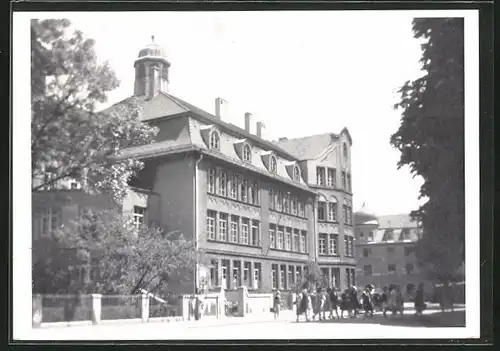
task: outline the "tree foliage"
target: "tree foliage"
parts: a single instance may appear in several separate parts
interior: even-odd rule
[[[422,77],[413,81],[407,81],[400,90],[400,101],[394,108],[402,110],[401,124],[397,132],[391,136],[390,143],[402,153],[397,167],[409,166],[413,175],[422,177],[424,182],[420,190],[420,198],[426,198],[427,202],[418,209],[412,212],[412,217],[421,223],[424,232],[417,249],[417,255],[424,268],[435,278],[445,281],[451,279],[462,264],[464,259],[465,230],[464,225],[465,207],[464,188],[464,23],[462,18],[432,18],[430,19],[414,19],[413,24],[414,38],[426,41],[422,46],[422,56],[420,62],[425,73]]]
[[[191,281],[196,263],[200,258],[195,254],[193,242],[185,239],[182,234],[177,232],[165,233],[160,229],[141,225],[138,229],[129,217],[117,210],[107,210],[98,212],[89,212],[54,232],[54,239],[33,245],[36,250],[34,266],[34,291],[40,293],[75,293],[132,294],[138,293],[141,288],[153,293],[163,293],[167,291],[169,284],[176,285]],[[88,279],[78,279],[77,274],[71,274],[75,269],[81,266],[90,268]]]
[[[97,113],[98,105],[107,101],[107,93],[118,87],[119,82],[115,74],[107,63],[99,64],[94,48],[94,40],[86,39],[80,31],[70,32],[70,22],[66,20],[31,20],[31,35],[32,113],[32,190],[38,190],[66,178],[74,178],[81,181],[88,192],[98,192],[104,189],[111,190],[117,199],[124,197],[128,179],[143,166],[139,160],[129,160],[118,163],[110,164],[108,159],[121,149],[151,142],[157,130],[140,121],[141,108],[134,99],[113,108]],[[47,178],[47,172],[51,173],[53,177]]]

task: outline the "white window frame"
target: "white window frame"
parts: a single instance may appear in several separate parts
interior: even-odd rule
[[[326,221],[326,216],[327,206],[325,201],[318,201],[318,213],[317,215],[318,221]],[[320,213],[322,213],[322,216],[320,216]]]
[[[51,237],[54,230],[59,226],[60,220],[60,213],[51,208],[47,208],[43,210],[40,216],[40,237]],[[44,225],[46,221],[47,223],[46,229]]]
[[[272,173],[277,173],[277,158],[273,155],[271,155],[269,159],[269,171]]]
[[[236,200],[238,199],[238,194],[240,178],[238,174],[232,174],[231,176],[229,193],[229,197]]]
[[[325,186],[326,184],[326,175],[325,168],[323,167],[317,167],[316,169],[317,181],[317,185],[320,186]]]
[[[251,221],[247,218],[242,218],[241,221],[241,244],[248,245],[249,243],[249,234],[250,226],[249,221]]]
[[[230,241],[234,243],[237,243],[238,241],[238,234],[239,222],[239,218],[236,216],[232,215],[231,217],[230,230]]]
[[[279,266],[274,264],[273,264],[271,268],[271,281],[272,289],[277,289],[278,280],[277,273],[278,275],[277,269],[279,269]]]
[[[327,213],[328,221],[331,222],[336,222],[337,220],[337,203],[335,202],[328,202],[327,206],[327,210],[328,214]]]
[[[215,150],[220,150],[220,136],[218,132],[219,131],[214,130],[210,133],[209,148]]]
[[[279,272],[279,287],[280,289],[284,289],[287,287],[285,286],[286,282],[285,278],[286,272],[286,265],[284,270],[281,265],[278,266]]]
[[[136,229],[139,229],[141,225],[143,225],[145,223],[145,219],[147,210],[145,207],[134,205],[133,218],[133,223]]]
[[[305,203],[299,200],[298,209],[298,216],[304,218],[305,216]]]
[[[283,209],[283,196],[282,192],[278,190],[277,192],[276,190],[276,211],[281,212]]]
[[[220,169],[218,170],[217,179],[218,187],[217,191],[219,196],[223,196],[223,197],[227,196],[227,186],[228,182],[227,171],[223,170],[224,169]]]
[[[305,231],[301,231],[300,236],[300,243],[299,248],[301,253],[306,253],[307,251],[307,234]]]
[[[318,251],[319,255],[326,255],[326,235],[322,234],[319,234],[318,247]]]
[[[283,209],[282,209],[284,213],[290,213],[290,195],[288,193],[284,193],[283,196]]]
[[[215,194],[216,190],[216,186],[217,176],[216,174],[217,172],[215,167],[210,167],[208,170],[207,188],[208,192],[208,193]]]
[[[338,235],[334,234],[330,234],[328,244],[328,251],[330,255],[338,255]]]
[[[270,224],[269,227],[270,249],[271,248],[275,249],[276,247],[276,226],[272,224]]]
[[[299,181],[301,180],[301,176],[300,169],[296,164],[293,168],[293,180],[295,181]]]
[[[293,228],[292,249],[295,252],[299,252],[300,250],[300,233],[299,229],[294,229]]]
[[[260,232],[259,227],[260,229],[260,225],[259,221],[255,220],[251,220],[251,245],[254,246],[259,246],[260,244]],[[256,232],[255,242],[254,240],[254,232]]]
[[[298,200],[297,196],[292,196],[291,199],[291,214],[297,216],[298,214]]]
[[[336,169],[334,168],[327,168],[327,186],[330,187],[335,187],[336,183]]]
[[[284,227],[282,226],[277,226],[276,237],[276,248],[280,250],[283,250],[284,246]],[[281,227],[281,231],[280,229]]]
[[[269,188],[269,209],[274,210],[275,210],[276,204],[276,194],[275,190],[271,188],[270,190]]]
[[[292,247],[292,228],[288,227],[285,228],[284,239],[284,249],[288,251],[291,251]]]
[[[227,213],[219,212],[218,221],[219,219],[218,226],[218,240],[221,241],[227,241],[228,237],[228,215]]]
[[[251,162],[252,160],[252,152],[251,148],[249,144],[245,143],[243,146],[242,151],[242,160],[246,162]]]
[[[217,213],[214,211],[211,210],[207,211],[207,229],[206,227],[207,234],[207,238],[210,240],[215,240],[216,238],[216,221]]]
[[[248,193],[248,189],[249,183],[247,179],[242,179],[240,183],[240,201],[247,203],[249,198]]]

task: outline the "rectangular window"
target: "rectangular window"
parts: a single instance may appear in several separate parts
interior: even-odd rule
[[[328,168],[327,173],[327,186],[330,187],[335,187],[336,185],[336,169],[334,168]]]
[[[216,218],[216,212],[214,211],[209,210],[208,212],[207,210],[207,233],[208,239],[213,240],[217,239],[216,238],[216,232],[215,228]]]
[[[373,241],[373,233],[371,230],[368,234],[368,241]]]
[[[272,270],[271,268],[272,274],[272,289],[277,289],[277,266],[276,264],[272,264]]]
[[[319,255],[326,255],[326,234],[319,233]]]
[[[276,227],[274,224],[270,224],[269,227],[270,246],[270,248],[276,248]]]
[[[354,257],[355,256],[354,247],[354,238],[352,237],[349,238],[349,243],[350,257]]]
[[[245,202],[249,201],[248,200],[248,182],[246,179],[242,179],[240,185],[240,201]]]
[[[305,217],[305,203],[301,201],[299,201],[298,204],[299,216],[303,218]]]
[[[355,286],[356,284],[356,276],[355,269],[351,269],[351,280],[353,285]]]
[[[279,285],[279,289],[285,289],[286,287],[285,277],[286,271],[286,266],[282,266],[284,265],[280,266],[280,274]]]
[[[285,233],[285,250],[290,251],[291,251],[291,242],[292,228],[287,227]]]
[[[275,207],[276,201],[276,195],[274,189],[269,189],[269,209],[274,210],[276,206]]]
[[[255,205],[259,205],[260,203],[260,186],[258,182],[253,182],[253,186],[252,184],[254,191],[253,189],[254,195],[253,204]]]
[[[59,213],[55,212],[53,209],[49,208],[44,210],[40,217],[41,227],[40,235],[43,237],[47,237],[51,236],[53,231],[59,226]]]
[[[348,237],[346,236],[344,236],[344,256],[348,257],[349,255],[349,246],[348,248],[349,244]]]
[[[283,199],[282,192],[280,191],[276,191],[276,211],[282,211],[283,205]]]
[[[405,247],[404,250],[405,256],[412,256],[410,255],[414,254],[414,248],[412,247]]]
[[[283,212],[286,213],[290,213],[290,195],[287,193],[286,192],[283,196]]]
[[[224,170],[219,170],[218,179],[218,194],[221,196],[226,196],[227,194],[227,172]]]
[[[134,206],[133,221],[134,225],[137,229],[142,225],[144,224],[144,219],[146,211],[146,208],[144,207],[138,206]]]
[[[328,221],[332,222],[336,222],[337,220],[337,203],[329,202],[328,205]]]
[[[208,171],[208,192],[214,194],[215,192],[216,173],[216,169],[214,168],[209,168]]]
[[[219,240],[222,241],[227,241],[227,234],[228,218],[228,214],[224,213],[219,213],[219,228],[218,226]]]
[[[332,255],[338,255],[338,235],[334,234],[331,234],[329,238],[329,254]]]
[[[230,237],[230,241],[234,243],[237,243],[238,241],[238,235],[239,221],[239,217],[237,216],[232,215],[231,218]]]
[[[389,275],[395,275],[396,273],[396,265],[394,264],[389,264],[388,267],[388,271]]]
[[[294,229],[293,232],[293,240],[292,238],[293,246],[293,251],[298,252],[299,250],[299,237],[300,233],[298,229]]]
[[[277,235],[277,249],[283,250],[284,238],[284,227],[282,226],[278,226]]]
[[[343,223],[347,225],[348,223],[348,217],[347,206],[345,205],[343,205],[343,221],[344,221]]]
[[[320,221],[324,221],[326,220],[325,213],[326,203],[321,201],[319,201],[318,204],[318,220]]]
[[[261,277],[261,268],[260,263],[255,263],[254,270],[254,274],[253,278],[254,280],[253,287],[254,289],[258,289],[260,287]]]
[[[230,187],[230,197],[233,199],[237,200],[238,199],[238,195],[239,181],[240,183],[239,176],[236,174],[232,174],[231,178]]]
[[[241,237],[241,243],[247,245],[249,244],[249,219],[247,218],[242,218]]]
[[[321,167],[317,167],[317,185],[321,186],[325,186],[325,168]]]
[[[294,283],[294,277],[293,266],[288,266],[288,277],[287,277],[289,288],[292,288]]]
[[[363,248],[363,257],[369,257],[371,254],[371,249],[367,248]]]
[[[342,171],[342,189],[347,190],[346,177],[346,172],[344,171]]]
[[[254,182],[248,181],[248,203],[251,204],[255,204],[255,187],[253,183]]]
[[[350,269],[348,268],[346,268],[345,271],[347,283],[347,286],[350,287],[352,286],[351,279]]]
[[[353,224],[353,214],[352,207],[348,206],[348,225],[352,226]]]
[[[395,250],[395,248],[393,247],[388,247],[387,249],[387,253],[391,255],[394,254]]]
[[[296,196],[292,196],[291,199],[291,214],[293,215],[297,215],[298,213],[298,200]]]
[[[301,274],[302,276],[301,267],[299,266],[294,267],[296,268],[295,273],[295,283],[298,284],[300,283],[302,279]]]
[[[385,233],[384,234],[384,241],[393,241],[393,229],[386,229]]]
[[[407,264],[406,265],[406,274],[408,275],[412,275],[414,272],[414,268],[413,264],[409,263]]]
[[[347,174],[347,190],[348,192],[352,192],[351,183],[351,175],[349,174]]]
[[[304,252],[303,253],[307,252],[307,248],[306,241],[307,232],[305,231],[301,231],[300,240],[300,252]]]
[[[255,246],[259,246],[259,225],[259,221],[255,220],[252,220],[252,228],[251,245]]]

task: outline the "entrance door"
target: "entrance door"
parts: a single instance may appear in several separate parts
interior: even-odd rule
[[[255,289],[259,289],[259,279],[260,281],[259,273],[260,273],[258,268],[256,268],[254,269],[253,282],[253,288]]]

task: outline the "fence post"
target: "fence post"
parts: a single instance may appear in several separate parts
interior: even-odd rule
[[[92,301],[92,320],[93,324],[99,324],[101,320],[101,301],[102,295],[100,294],[93,294],[91,295]]]
[[[32,324],[33,328],[37,328],[41,326],[43,315],[43,296],[39,294],[36,294],[32,296]]]
[[[141,296],[141,316],[142,322],[148,322],[149,318],[149,298],[148,294],[143,293]]]

